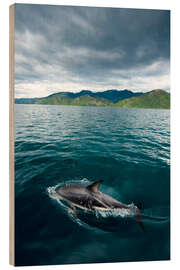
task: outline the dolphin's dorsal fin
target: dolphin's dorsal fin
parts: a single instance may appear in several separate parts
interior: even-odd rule
[[[98,192],[99,185],[103,182],[103,180],[99,180],[87,186],[88,189],[93,192]]]

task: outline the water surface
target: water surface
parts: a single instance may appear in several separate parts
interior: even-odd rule
[[[106,262],[152,260],[167,260],[170,256],[169,216],[170,160],[170,141],[169,110],[131,109],[100,107],[59,106],[45,105],[23,105],[15,104],[15,111],[15,234],[16,248],[15,261],[16,265],[33,265]],[[103,224],[104,220],[86,226],[84,222],[79,223],[78,219],[72,218],[58,202],[49,197],[48,188],[73,182],[87,184],[100,179],[104,180],[100,190],[127,204],[133,203],[141,206],[143,214],[148,217],[144,220],[146,228],[146,233],[142,232],[135,221],[126,223],[124,218],[120,220],[113,217],[113,230],[108,230],[112,224],[108,223]]]

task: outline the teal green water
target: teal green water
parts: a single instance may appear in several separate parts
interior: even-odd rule
[[[170,141],[169,110],[127,109],[100,107],[56,106],[40,105],[15,105],[15,240],[15,265],[37,265],[108,262],[155,260],[168,260],[170,256],[170,220],[169,216],[170,202]],[[88,215],[78,216],[73,215],[61,204],[49,196],[48,190],[60,185],[71,183],[87,184],[100,179],[104,180],[100,190],[127,204],[141,205],[143,219],[146,229],[145,234],[140,228],[134,219],[120,216],[113,214],[105,217]]]

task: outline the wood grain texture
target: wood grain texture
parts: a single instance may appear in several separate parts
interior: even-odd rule
[[[15,263],[14,253],[15,251],[14,245],[15,241],[14,228],[15,223],[14,216],[14,206],[15,208],[14,195],[14,5],[11,5],[9,9],[9,32],[10,30],[9,37],[9,99],[10,97],[9,104],[9,147],[10,151],[9,154],[10,170],[9,174],[10,174],[9,196],[9,207],[10,205],[9,214],[9,260],[10,264],[14,265]]]

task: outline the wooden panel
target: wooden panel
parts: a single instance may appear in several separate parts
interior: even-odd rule
[[[14,224],[15,226],[14,217],[14,206],[15,208],[14,199],[14,5],[11,5],[9,9],[9,28],[10,32],[9,35],[10,39],[9,40],[9,67],[10,71],[9,76],[9,98],[10,96],[9,105],[9,132],[10,139],[9,144],[10,153],[9,151],[10,172],[10,183],[9,187],[10,195],[10,199],[9,203],[10,207],[9,212],[10,217],[9,218],[10,223],[9,224],[9,258],[10,264],[14,265],[14,249],[15,251],[14,244]]]

